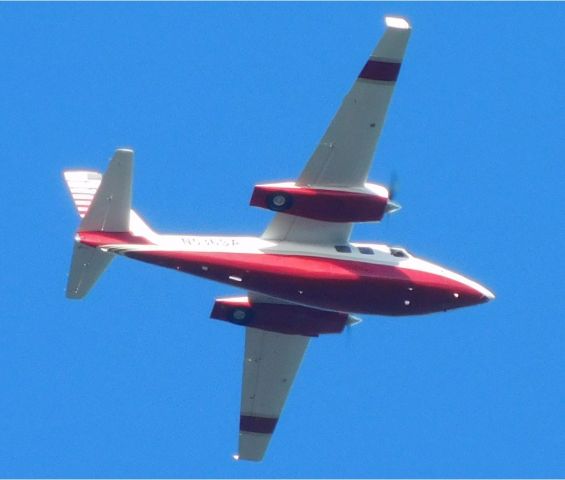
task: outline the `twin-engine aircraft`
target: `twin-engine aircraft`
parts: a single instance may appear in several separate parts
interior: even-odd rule
[[[186,235],[164,235],[154,232],[131,207],[133,150],[117,149],[104,176],[94,171],[65,171],[64,176],[82,221],[77,231],[66,295],[77,300],[85,296],[115,256],[119,255],[236,286],[247,292],[242,296],[216,299],[210,317],[244,327],[246,331],[242,386],[238,459],[259,461],[263,458],[310,339],[323,334],[339,333],[360,320],[353,314],[400,315],[418,315],[485,303],[495,297],[488,289],[461,275],[416,257],[403,248],[380,244],[354,243],[349,240],[355,222],[378,222],[387,214],[399,210],[386,187],[366,182],[369,170],[410,34],[410,26],[404,18],[386,17],[386,29],[297,181],[255,185],[250,204],[276,213],[261,237],[210,237]]]

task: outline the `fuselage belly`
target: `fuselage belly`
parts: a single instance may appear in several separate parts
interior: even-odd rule
[[[404,250],[383,245],[353,244],[345,246],[316,246],[267,242],[261,239],[244,237],[159,236],[152,239],[136,237],[126,233],[98,232],[82,232],[78,235],[83,244],[124,255],[130,258],[180,271],[291,302],[316,308],[343,312],[400,316],[432,313],[487,302],[493,295],[482,286],[460,275],[410,255]]]
[[[393,266],[315,257],[271,254],[188,252],[133,251],[126,253],[128,257],[254,291],[293,302],[318,308],[357,313],[388,315],[407,315],[424,314],[481,303],[488,300],[484,295],[469,287],[436,274],[400,268]]]

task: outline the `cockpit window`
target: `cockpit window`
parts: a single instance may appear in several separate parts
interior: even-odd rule
[[[390,250],[391,255],[392,255],[399,258],[409,258],[409,256],[406,250],[402,248],[395,247],[391,247]]]
[[[373,255],[374,253],[373,249],[369,247],[359,247],[359,252],[362,254],[366,254]]]
[[[344,253],[351,253],[351,247],[347,245],[335,245],[335,249],[337,252]]]

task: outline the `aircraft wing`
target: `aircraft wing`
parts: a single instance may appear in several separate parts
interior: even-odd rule
[[[401,18],[386,17],[387,28],[340,107],[296,183],[299,186],[352,188],[363,187],[367,179],[376,147],[384,122],[411,30],[407,21]],[[305,219],[297,219],[285,214],[278,213],[262,236],[266,239],[271,240],[306,241],[316,243],[327,243],[335,241],[348,241],[352,226],[349,222],[333,225],[327,222]]]
[[[287,397],[309,341],[309,337],[298,335],[289,335],[247,327],[246,332],[240,419],[239,452],[235,458],[258,461],[263,458],[285,403]]]

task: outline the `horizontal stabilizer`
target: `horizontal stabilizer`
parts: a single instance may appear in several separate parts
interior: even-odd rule
[[[78,213],[81,218],[85,216],[101,183],[102,178],[102,174],[95,171],[74,170],[64,171],[64,177]]]
[[[76,242],[74,246],[71,267],[68,280],[66,294],[67,298],[74,299],[81,299],[86,295],[109,264],[114,257],[113,253],[107,252]]]

